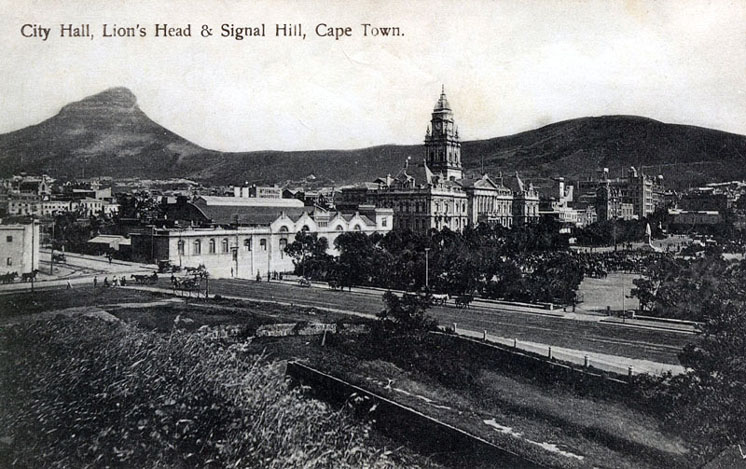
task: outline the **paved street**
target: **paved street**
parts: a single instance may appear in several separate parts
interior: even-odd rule
[[[91,283],[95,275],[100,282],[106,277],[128,277],[133,274],[146,274],[151,273],[157,268],[153,265],[143,264],[114,260],[110,263],[105,257],[85,255],[74,253],[65,253],[66,258],[64,262],[56,262],[50,267],[50,260],[51,252],[47,249],[42,249],[40,253],[39,271],[34,285],[35,289],[43,289],[65,287],[68,282],[73,286]],[[31,282],[24,283],[17,280],[12,284],[0,285],[0,294],[7,292],[27,291],[31,289]]]
[[[458,328],[480,332],[485,330],[490,337],[515,338],[520,341],[533,342],[565,348],[672,364],[678,364],[677,353],[685,344],[693,339],[693,335],[673,331],[639,328],[600,322],[601,316],[592,321],[587,317],[579,319],[577,314],[545,311],[534,308],[520,308],[482,303],[466,309],[459,309],[452,306],[430,308],[430,313],[443,325],[451,325],[455,322]],[[304,288],[287,283],[221,279],[210,281],[210,293],[293,303],[299,305],[332,308],[366,314],[377,314],[383,307],[380,291],[371,290],[335,291],[324,287]]]

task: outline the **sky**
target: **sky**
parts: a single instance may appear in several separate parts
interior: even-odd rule
[[[137,96],[139,107],[157,123],[206,148],[225,151],[346,149],[385,144],[421,144],[433,108],[444,86],[463,140],[483,139],[512,134],[575,117],[625,114],[746,134],[746,1],[532,0],[293,1],[81,0],[0,0],[0,133],[19,129],[55,115],[63,105],[115,86],[126,86]],[[221,24],[256,27],[265,24],[266,37],[239,39],[221,36]],[[60,38],[60,24],[89,24],[93,38]],[[102,37],[104,27],[145,27],[146,37]],[[177,27],[191,26],[191,37],[155,37],[155,23]],[[400,37],[363,36],[363,23],[376,27],[399,27]],[[275,36],[275,24],[301,24],[305,38]],[[321,37],[314,32],[319,24],[350,29],[351,37]],[[34,24],[52,29],[46,41],[32,36]],[[212,37],[201,36],[203,24],[212,30]]]

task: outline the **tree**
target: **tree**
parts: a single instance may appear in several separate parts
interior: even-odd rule
[[[328,242],[326,238],[318,238],[317,233],[310,233],[306,231],[301,231],[296,234],[294,241],[286,246],[285,252],[292,257],[295,267],[295,273],[309,278],[320,279],[325,278],[331,267],[333,260],[331,256],[327,253],[328,247]]]
[[[669,393],[673,395],[672,410],[667,419],[673,427],[686,429],[686,436],[697,453],[705,458],[710,457],[735,444],[746,445],[746,293],[741,278],[720,287],[719,293],[704,305],[708,320],[702,327],[702,333],[696,342],[687,345],[679,356],[681,364],[690,370],[684,375],[673,380]]]
[[[642,277],[644,278],[637,278],[633,280],[634,287],[630,291],[630,296],[638,298],[641,311],[646,311],[654,305],[656,297],[654,284],[652,280]]]
[[[368,236],[361,232],[346,232],[338,236],[335,241],[335,245],[340,253],[334,268],[334,276],[340,283],[344,287],[350,287],[354,285],[366,285],[371,284],[374,274],[374,266],[381,264],[376,262],[376,258],[379,254],[376,247]]]
[[[433,330],[437,327],[437,321],[426,313],[431,303],[431,297],[428,295],[421,295],[405,294],[401,298],[388,290],[383,296],[383,301],[387,307],[377,315],[380,320],[390,325],[395,329],[401,332],[411,333],[416,332],[425,332]]]

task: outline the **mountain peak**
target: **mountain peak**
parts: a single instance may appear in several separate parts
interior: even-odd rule
[[[88,111],[106,108],[110,110],[131,110],[136,107],[137,99],[135,95],[128,89],[124,87],[113,87],[91,96],[89,96],[79,101],[68,104],[62,108],[62,113],[81,110]]]

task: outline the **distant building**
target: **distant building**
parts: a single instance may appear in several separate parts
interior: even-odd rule
[[[284,197],[282,189],[277,186],[269,186],[245,185],[243,186],[234,186],[233,190],[234,192],[234,197],[248,198],[277,199]]]
[[[407,161],[396,176],[391,175],[341,190],[340,199],[336,204],[337,208],[352,209],[361,205],[371,205],[392,209],[394,216],[394,229],[427,232],[431,229],[461,231],[469,224],[488,223],[510,226],[516,223],[533,223],[539,219],[539,197],[533,186],[522,187],[515,195],[499,181],[495,181],[484,174],[477,177],[464,177],[461,159],[461,144],[458,130],[446,95],[443,90],[431,114],[431,121],[426,131],[424,143],[424,160],[420,162]]]
[[[649,217],[656,209],[664,207],[666,202],[662,176],[651,177],[631,166],[627,171],[626,177],[611,178],[608,168],[599,169],[597,178],[580,181],[576,183],[579,195],[591,194],[602,198],[595,200],[596,210],[599,221],[617,218],[627,219]]]
[[[724,221],[721,213],[717,211],[689,211],[674,209],[670,209],[668,212],[670,223],[675,229],[697,229],[705,227],[709,227],[720,224]]]
[[[727,192],[710,187],[705,187],[688,191],[682,195],[678,205],[681,210],[690,211],[714,211],[723,212],[731,208],[733,200]]]
[[[39,268],[40,231],[39,226],[35,221],[31,223],[22,223],[0,224],[0,272],[5,273],[17,272],[19,274],[28,273]]]
[[[598,186],[596,193],[595,205],[598,221],[606,221],[616,219],[631,220],[634,215],[634,204],[624,202],[625,198],[622,189],[616,185],[612,185],[608,180]]]

